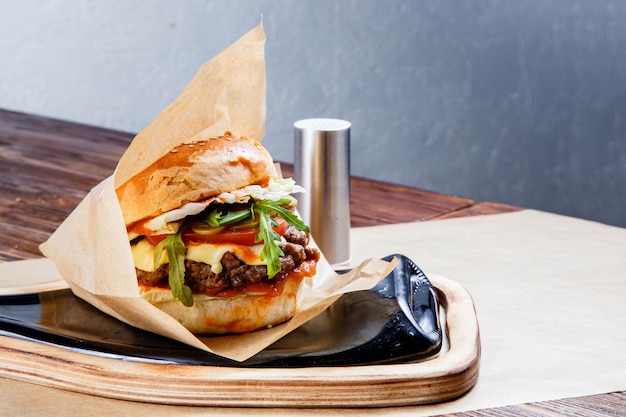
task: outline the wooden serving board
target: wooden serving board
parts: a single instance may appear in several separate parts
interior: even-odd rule
[[[389,365],[338,367],[284,368],[240,368],[134,362],[74,352],[69,350],[32,341],[0,336],[0,376],[66,390],[116,399],[166,404],[209,406],[255,407],[378,407],[428,404],[450,400],[461,396],[473,387],[479,377],[480,341],[478,324],[471,296],[460,284],[442,277],[430,276],[430,281],[437,290],[441,304],[445,311],[448,349],[431,359],[422,362]]]

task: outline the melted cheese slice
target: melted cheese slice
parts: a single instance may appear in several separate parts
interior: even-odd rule
[[[260,254],[264,245],[247,246],[232,244],[214,244],[205,243],[191,245],[187,247],[186,259],[197,262],[203,262],[210,265],[212,272],[219,273],[222,269],[221,260],[226,252],[232,252],[241,260],[249,265],[264,265],[268,264],[260,259]],[[135,267],[142,270],[150,272],[155,270],[154,259],[154,246],[144,239],[131,246],[131,249]],[[158,267],[169,262],[167,254],[164,249]]]

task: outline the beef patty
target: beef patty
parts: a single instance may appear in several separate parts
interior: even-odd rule
[[[248,284],[260,282],[267,277],[267,267],[263,265],[247,265],[231,252],[226,252],[221,260],[222,270],[218,273],[214,273],[210,265],[205,263],[185,260],[185,284],[195,293],[217,292],[222,289],[243,287]],[[309,239],[309,234],[298,230],[294,227],[290,227],[283,236],[286,242],[281,247],[284,254],[280,259],[281,265],[279,276],[289,271],[308,259],[319,259],[319,250],[307,247]],[[156,286],[165,284],[169,273],[169,265],[165,264],[151,272],[136,269],[138,280],[142,284],[150,286]]]

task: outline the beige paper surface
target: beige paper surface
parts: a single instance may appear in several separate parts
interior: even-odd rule
[[[47,258],[7,262],[0,262],[0,295],[23,294],[39,292],[48,288],[67,288],[67,284],[63,280],[56,270],[53,263]]]
[[[530,210],[514,213],[357,229],[352,229],[352,255],[355,260],[382,253],[402,253],[414,260],[427,274],[444,276],[464,285],[473,297],[481,332],[482,355],[479,380],[473,390],[459,400],[444,404],[401,410],[386,410],[384,414],[413,416],[438,414],[626,390],[626,331],[626,229],[578,219]]]
[[[119,162],[115,174],[94,187],[79,205],[40,248],[43,254],[53,261],[62,277],[67,281],[75,294],[101,310],[133,326],[172,338],[200,349],[238,361],[246,360],[292,330],[320,313],[334,301],[339,293],[369,289],[390,273],[395,264],[372,259],[347,274],[335,274],[323,256],[319,263],[314,286],[303,285],[297,312],[289,322],[270,329],[242,335],[219,337],[196,337],[173,318],[141,298],[125,225],[114,188],[131,176],[139,172],[178,144],[220,135],[229,130],[235,134],[261,140],[264,132],[265,112],[265,98],[264,33],[260,24],[230,47],[202,66],[177,100],[160,114],[156,120],[137,135]],[[324,282],[333,284],[332,291],[327,291]]]

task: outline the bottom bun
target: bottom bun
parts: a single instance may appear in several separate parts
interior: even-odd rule
[[[297,303],[297,296],[303,278],[299,276],[285,278],[282,294],[274,296],[241,294],[230,298],[211,297],[203,294],[193,294],[194,304],[190,307],[184,306],[179,300],[174,298],[169,288],[148,287],[140,286],[140,296],[178,321],[191,332],[197,334],[211,334],[244,333],[268,327],[282,323],[292,318],[296,311]]]

